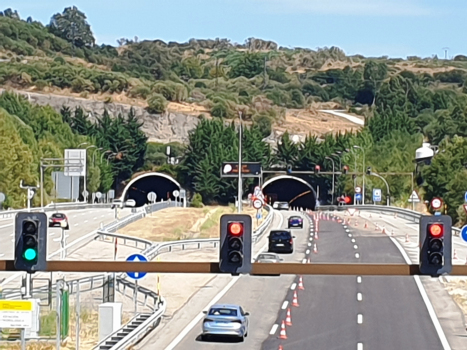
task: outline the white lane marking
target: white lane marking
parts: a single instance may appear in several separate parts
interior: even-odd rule
[[[287,308],[289,302],[286,300],[282,305],[281,309],[283,310]]]
[[[310,252],[310,250],[308,248],[306,251],[306,254],[309,254]]]
[[[360,258],[360,257],[359,253],[355,253],[355,258]]]
[[[308,260],[304,258],[303,260],[302,258],[302,262],[304,265],[307,261]]]
[[[98,217],[94,217],[93,220],[96,220],[97,218]]]
[[[15,234],[13,233],[11,233],[10,236],[11,237],[15,236]]]
[[[358,314],[357,318],[357,322],[358,324],[362,324],[363,322],[363,316],[362,314]]]
[[[311,242],[313,239],[312,235],[309,239]]]
[[[2,257],[6,254],[0,254],[0,257]]]
[[[282,228],[283,223],[284,219],[284,216],[280,213],[279,212],[280,219],[279,228]]]
[[[363,350],[363,343],[357,343],[357,350]]]
[[[348,237],[352,237],[352,233],[351,235],[349,232]]]
[[[358,246],[356,245],[354,245],[354,249],[358,249]]]
[[[183,339],[197,324],[205,315],[202,311],[179,333],[179,334],[164,350],[171,350],[175,348]],[[207,310],[210,306],[214,304],[224,296],[227,292],[238,280],[240,276],[237,276],[232,279],[221,292],[216,295],[206,306],[203,310]]]
[[[358,284],[362,283],[362,278],[363,277],[359,276],[357,278],[357,283],[360,283]]]
[[[55,242],[58,242],[62,239],[60,238],[56,238],[52,240]]]
[[[56,233],[54,232],[49,232],[49,235],[52,236]]]
[[[310,241],[308,244],[309,248],[311,245]]]
[[[87,223],[88,221],[89,220],[85,220],[84,223]]]
[[[357,293],[357,301],[362,301],[362,293]]]
[[[268,334],[273,335],[275,334],[277,330],[279,325],[278,324],[274,324],[271,329],[270,333]]]
[[[355,239],[353,237],[351,240],[352,243],[355,243]]]
[[[5,228],[6,227],[13,226],[13,223],[9,224],[1,226],[0,227],[1,228]]]
[[[74,224],[74,226],[78,226],[78,224]]]
[[[431,319],[438,335],[442,344],[444,350],[451,350],[451,348],[438,319],[435,311],[421,281],[419,276],[413,276],[420,293],[429,313]],[[405,251],[397,240],[392,237],[389,237],[400,251],[403,257],[407,264],[412,264],[411,260]]]
[[[290,288],[291,290],[295,290],[297,284],[295,283],[293,283]]]

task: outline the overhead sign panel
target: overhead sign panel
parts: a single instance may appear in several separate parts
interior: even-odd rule
[[[242,177],[257,177],[261,176],[262,170],[261,163],[257,162],[242,162]],[[221,177],[238,177],[239,173],[239,166],[238,162],[223,162],[221,170]]]
[[[65,176],[85,176],[86,172],[86,149],[65,149],[65,157],[64,155],[65,163],[64,172]]]

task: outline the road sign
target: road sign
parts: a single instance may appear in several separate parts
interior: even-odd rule
[[[360,192],[361,194],[362,188],[358,186],[356,187],[355,188],[355,193],[359,194]]]
[[[436,197],[431,200],[431,207],[435,210],[437,210],[441,208],[443,204],[443,202],[441,198]]]
[[[420,198],[417,192],[414,190],[408,200],[409,203],[416,203],[420,202]]]
[[[0,203],[3,203],[5,201],[6,197],[4,193],[0,192]]]
[[[65,156],[64,154],[65,163],[64,172],[65,176],[86,176],[86,149],[65,149]]]
[[[83,191],[82,194],[84,198],[87,198],[89,196],[89,192],[87,191]]]
[[[381,189],[373,189],[373,201],[376,202],[381,202],[382,200],[382,193]]]
[[[256,219],[262,219],[262,214],[260,210],[259,209],[256,215]]]
[[[95,194],[97,199],[100,199],[102,197],[102,193],[100,192],[96,192],[96,194]]]
[[[173,194],[173,196],[177,198],[178,196],[179,198],[180,192],[178,190],[174,190],[172,194]]]
[[[256,186],[254,190],[254,196],[257,197],[261,195],[262,193],[262,191],[260,187],[258,186]]]
[[[242,162],[242,177],[259,177],[261,174],[261,163],[251,162]],[[226,162],[222,164],[221,173],[221,177],[238,177],[239,170],[238,167],[238,162]]]
[[[154,192],[149,192],[147,195],[147,199],[150,201],[155,201],[157,197],[156,193]]]
[[[32,328],[32,322],[33,306],[32,301],[18,300],[0,300],[0,328]]]
[[[263,204],[263,202],[259,199],[255,199],[253,202],[253,206],[255,209],[259,209],[262,208]]]
[[[465,202],[467,202],[467,192],[465,192],[464,197]]]
[[[126,261],[135,262],[141,261],[142,262],[146,262],[148,261],[146,257],[144,255],[138,254],[132,254],[134,255],[130,255],[126,260]],[[127,272],[128,277],[129,277],[136,280],[142,279],[148,273],[144,272]]]
[[[362,194],[361,193],[357,193],[355,194],[355,198],[357,201],[361,201],[362,199]]]
[[[463,226],[461,230],[461,237],[466,243],[467,241],[467,225],[465,226]]]
[[[182,199],[186,198],[186,191],[185,189],[181,189],[180,192],[180,198]]]
[[[108,191],[108,198],[110,199],[114,199],[115,197],[115,190],[111,189]]]

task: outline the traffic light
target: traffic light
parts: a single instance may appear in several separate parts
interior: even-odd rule
[[[436,276],[445,273],[450,273],[452,269],[452,220],[450,216],[446,215],[442,215],[438,216],[422,216],[420,219],[420,270],[422,274]]]
[[[316,174],[318,174],[320,171],[320,165],[315,165],[314,172]]]
[[[250,274],[252,266],[252,219],[250,215],[238,214],[225,214],[221,216],[220,223],[220,253],[219,264],[221,272],[231,273],[233,276],[242,273]]]
[[[47,268],[47,217],[45,213],[20,212],[16,215],[15,226],[15,252],[14,265],[16,270],[21,271],[25,271],[31,273],[38,271],[45,271]]]
[[[347,173],[349,169],[350,168],[346,165],[344,165],[343,170],[343,174],[347,174]]]

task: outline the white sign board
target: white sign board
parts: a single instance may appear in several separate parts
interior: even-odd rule
[[[432,199],[431,203],[431,207],[436,210],[441,208],[443,203],[441,199],[437,197],[436,197]]]
[[[376,202],[381,202],[382,200],[382,193],[381,189],[373,189],[373,201]]]
[[[32,323],[33,305],[31,301],[20,300],[0,300],[0,328],[32,328]]]
[[[0,193],[0,203],[4,202],[6,198],[5,194],[1,192]]]
[[[263,202],[259,199],[255,199],[253,202],[253,206],[255,209],[259,209],[262,208],[263,204]]]
[[[155,201],[157,197],[156,193],[154,192],[149,192],[147,195],[147,199],[150,201]]]
[[[414,190],[408,200],[408,202],[412,202],[416,203],[420,202],[420,199],[418,193]]]
[[[356,188],[355,186],[355,193],[361,193],[362,189],[362,188],[357,186]]]
[[[173,194],[173,196],[177,198],[178,196],[179,198],[180,192],[178,190],[174,190],[172,194]]]
[[[86,172],[86,149],[65,149],[65,154],[64,159],[65,165],[64,172],[65,176],[85,176]]]
[[[186,198],[186,191],[185,189],[181,189],[180,192],[180,198],[182,199]]]

